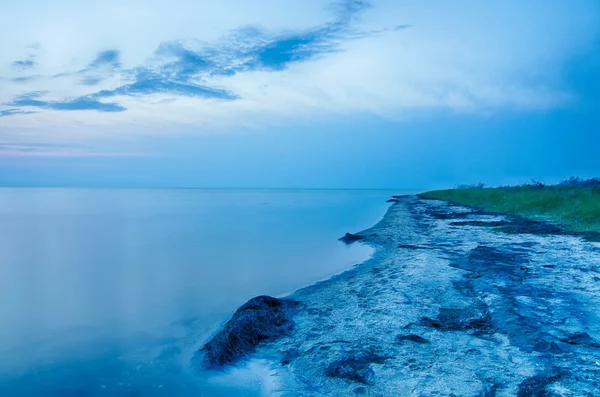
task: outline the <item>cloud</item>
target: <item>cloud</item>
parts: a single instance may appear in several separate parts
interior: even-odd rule
[[[120,67],[120,63],[119,59],[120,55],[120,51],[113,49],[111,50],[101,51],[97,56],[94,61],[91,62],[88,67],[88,70],[99,69],[97,68],[108,67],[114,69]]]
[[[26,70],[32,68],[36,65],[35,59],[36,58],[32,56],[25,60],[22,60],[14,61],[12,65],[17,69],[22,70]]]
[[[419,3],[384,0],[362,1],[357,0],[337,1],[324,8],[322,0],[292,1],[259,0],[251,6],[231,0],[210,4],[184,0],[183,11],[175,12],[166,0],[158,0],[149,8],[135,2],[123,6],[117,0],[107,0],[113,24],[108,30],[104,18],[93,19],[75,1],[63,10],[74,22],[81,13],[82,23],[68,22],[46,34],[56,36],[46,42],[39,37],[26,37],[24,43],[43,40],[44,56],[40,56],[35,76],[8,75],[3,81],[0,103],[18,110],[96,110],[59,117],[40,115],[10,119],[25,125],[28,118],[34,123],[96,126],[132,124],[141,131],[153,129],[175,130],[173,126],[198,129],[199,125],[266,128],[292,121],[360,115],[400,118],[426,110],[465,112],[542,111],[570,104],[575,95],[564,71],[569,62],[587,51],[597,34],[597,6],[592,0],[575,4],[562,0],[545,5],[508,0],[491,6],[460,0],[454,4],[438,1],[433,8]],[[19,98],[24,89],[48,91],[43,97]],[[15,52],[11,59],[19,59],[23,54]]]
[[[57,110],[58,111],[93,110],[101,112],[119,112],[124,111],[127,109],[115,103],[104,103],[92,98],[82,97],[60,101],[50,101],[38,99],[46,94],[46,92],[40,91],[35,91],[20,96],[16,98],[9,104],[10,106],[27,107],[33,107],[43,109]]]
[[[11,80],[14,82],[29,82],[38,79],[43,78],[43,76],[39,75],[32,75],[28,76],[24,76],[16,77]]]
[[[112,90],[104,90],[93,94],[88,97],[93,98],[104,98],[116,96],[133,96],[148,95],[160,93],[182,96],[210,98],[228,100],[233,100],[238,98],[236,95],[226,90],[216,88],[197,85],[180,83],[171,81],[158,77],[146,76],[138,79],[135,83],[124,85]]]
[[[102,112],[123,112],[127,108],[117,103],[105,103],[97,100],[103,98],[128,96],[135,97],[157,94],[225,100],[237,100],[241,97],[233,91],[207,84],[206,80],[216,76],[231,76],[237,73],[260,70],[273,71],[282,71],[294,63],[307,61],[320,55],[337,51],[343,40],[360,37],[361,33],[353,31],[350,24],[355,16],[370,5],[366,1],[348,0],[336,4],[332,9],[336,18],[322,26],[295,33],[274,33],[255,27],[248,27],[236,29],[215,43],[206,43],[199,40],[171,41],[160,43],[148,64],[121,71],[120,51],[115,49],[101,51],[86,67],[73,73],[59,73],[53,78],[79,77],[79,83],[86,86],[96,86],[120,71],[126,83],[110,89],[105,89],[77,97],[52,101],[41,100],[36,97],[17,97],[8,105],[56,110],[94,110]],[[25,77],[19,81],[27,81],[33,77]]]
[[[92,149],[83,145],[72,145],[51,143],[39,142],[0,142],[0,157],[139,157],[143,155],[137,153],[115,152],[107,152]]]
[[[24,114],[30,114],[37,113],[34,111],[23,111],[19,109],[7,109],[3,110],[0,110],[0,118],[2,117],[6,117],[15,115]]]

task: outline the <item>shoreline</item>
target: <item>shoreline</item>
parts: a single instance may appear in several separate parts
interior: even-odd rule
[[[375,248],[371,258],[345,271],[296,291],[286,297],[300,302],[300,307],[294,316],[295,328],[290,334],[261,345],[250,356],[250,360],[261,359],[271,363],[270,374],[279,389],[271,391],[273,395],[405,395],[526,396],[527,389],[548,390],[559,396],[574,390],[583,395],[600,391],[595,374],[599,369],[600,318],[594,312],[600,301],[600,247],[572,236],[498,233],[488,226],[505,219],[501,214],[479,214],[466,207],[450,206],[447,202],[423,200],[415,195],[397,197],[379,222],[358,234],[364,237],[362,243]],[[570,318],[569,322],[560,324],[559,317]],[[557,261],[564,265],[551,267]]]

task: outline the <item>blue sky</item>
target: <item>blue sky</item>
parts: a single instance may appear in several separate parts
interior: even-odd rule
[[[344,0],[336,1],[225,0],[220,2],[143,0],[90,2],[25,0],[1,5],[0,32],[0,185],[33,186],[78,186],[428,188],[483,181],[493,184],[527,181],[532,178],[552,181],[575,174],[586,177],[600,175],[599,95],[600,91],[600,5],[595,1],[505,1],[501,2],[459,1]]]

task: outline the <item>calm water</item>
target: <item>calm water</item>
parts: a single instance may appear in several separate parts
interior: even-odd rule
[[[257,294],[282,295],[341,271],[367,258],[372,249],[359,245],[346,246],[336,240],[347,231],[358,231],[375,223],[387,209],[386,199],[397,191],[187,190],[16,189],[0,188],[0,395],[219,395],[250,395],[259,393],[264,387],[256,370],[220,378],[203,377],[189,364],[193,353],[239,305]]]

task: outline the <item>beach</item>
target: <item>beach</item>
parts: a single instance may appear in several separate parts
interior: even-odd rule
[[[339,275],[300,290],[285,298],[299,303],[293,314],[294,329],[286,335],[261,344],[249,356],[250,362],[257,360],[268,363],[271,388],[268,393],[276,395],[456,396],[594,396],[600,393],[600,316],[597,309],[600,304],[600,244],[575,236],[552,233],[536,224],[523,226],[515,219],[409,195],[396,197],[383,219],[374,226],[355,235],[357,240],[376,249],[372,258]],[[495,226],[515,223],[513,233],[498,232]]]

